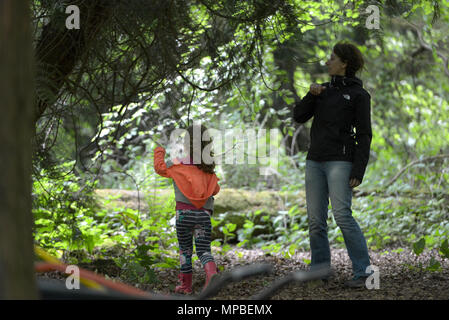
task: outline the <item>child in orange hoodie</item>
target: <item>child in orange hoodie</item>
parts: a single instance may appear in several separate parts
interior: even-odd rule
[[[195,240],[196,252],[206,272],[206,282],[204,288],[208,285],[211,279],[218,271],[211,252],[211,222],[210,217],[213,211],[214,196],[219,192],[218,178],[214,172],[215,163],[205,163],[202,158],[204,148],[210,143],[207,128],[196,124],[188,128],[184,141],[184,150],[189,151],[187,157],[180,160],[174,158],[172,166],[167,166],[164,160],[165,149],[159,146],[154,151],[154,170],[161,176],[173,179],[173,184],[175,192],[176,208],[176,228],[180,251],[180,258],[181,268],[179,276],[180,284],[175,289],[175,293],[192,294],[192,259],[193,245],[192,236]],[[197,145],[202,147],[198,158],[191,155],[196,151]],[[198,136],[200,141],[194,144],[194,139]],[[195,165],[193,160],[198,163],[197,158],[202,162]]]

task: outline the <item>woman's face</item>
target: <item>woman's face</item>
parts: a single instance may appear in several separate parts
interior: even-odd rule
[[[328,74],[331,76],[335,75],[339,75],[344,76],[345,74],[347,63],[343,63],[337,55],[333,52],[332,53],[330,57],[330,58],[326,63],[326,65],[328,69]]]

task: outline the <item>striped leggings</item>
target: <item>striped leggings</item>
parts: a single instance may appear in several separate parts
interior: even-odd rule
[[[176,228],[180,251],[180,255],[181,273],[192,273],[192,268],[193,238],[195,239],[196,253],[202,264],[204,266],[207,262],[214,261],[213,257],[211,254],[211,222],[209,213],[205,210],[191,210],[185,209],[183,210],[176,210]]]

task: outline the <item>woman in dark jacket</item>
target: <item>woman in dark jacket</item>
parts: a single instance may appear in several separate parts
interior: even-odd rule
[[[321,84],[312,84],[308,93],[301,101],[296,103],[294,110],[294,120],[302,124],[313,117],[313,121],[311,129],[311,142],[306,161],[306,196],[311,252],[312,256],[311,267],[324,264],[330,265],[331,259],[327,230],[328,206],[330,197],[333,213],[337,224],[342,232],[349,256],[352,262],[354,278],[345,284],[350,287],[363,287],[368,276],[367,269],[370,263],[366,241],[358,224],[352,216],[352,189],[362,182],[369,157],[370,145],[372,137],[370,113],[370,95],[363,87],[362,81],[354,75],[364,64],[363,58],[358,48],[349,43],[339,43],[334,46],[330,59],[326,63],[332,81]]]

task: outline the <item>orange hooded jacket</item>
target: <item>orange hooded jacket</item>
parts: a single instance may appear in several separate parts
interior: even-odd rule
[[[202,207],[211,196],[215,195],[219,192],[220,188],[218,184],[218,177],[214,174],[206,173],[201,170],[195,165],[184,165],[178,159],[173,160],[173,166],[167,168],[164,158],[166,150],[161,147],[157,147],[154,151],[154,168],[156,173],[164,177],[173,179],[179,189],[190,202],[198,209]]]

